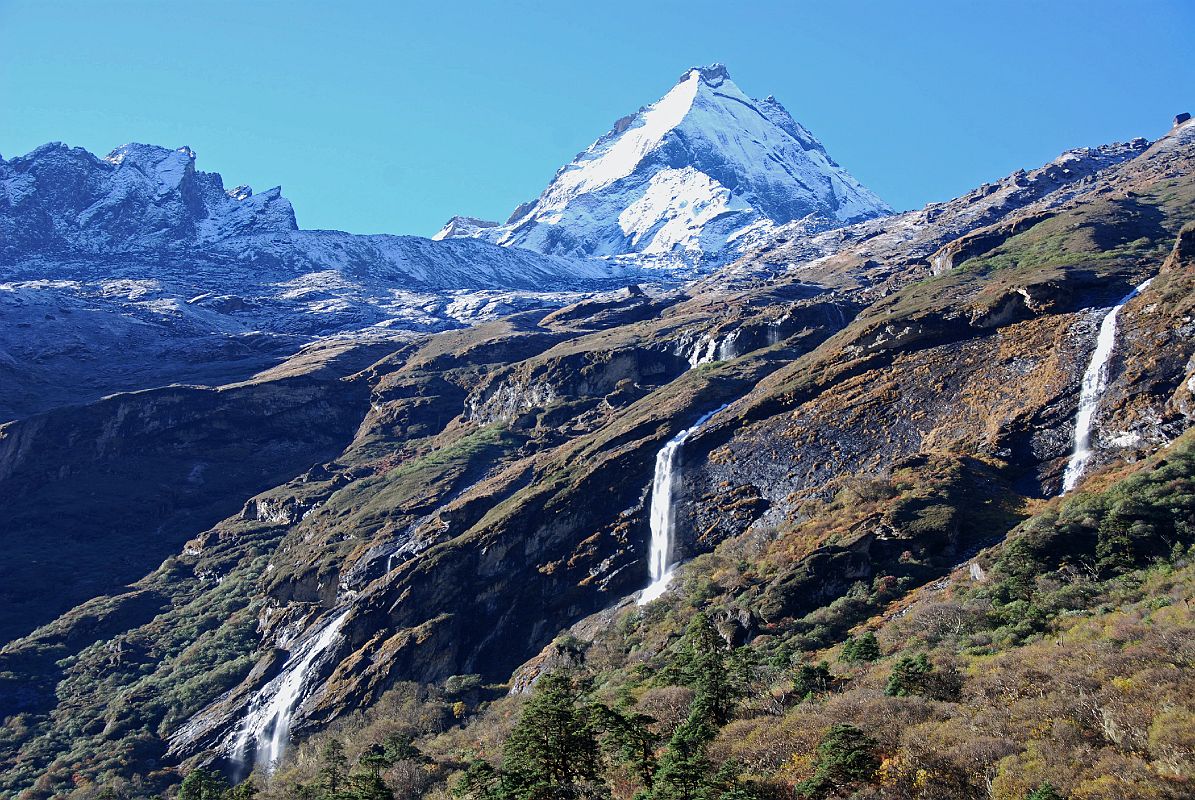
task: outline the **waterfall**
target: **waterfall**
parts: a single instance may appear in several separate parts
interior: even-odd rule
[[[1121,309],[1139,293],[1148,287],[1152,278],[1135,288],[1107,312],[1103,318],[1099,330],[1095,350],[1083,376],[1075,425],[1073,452],[1064,472],[1062,494],[1072,491],[1082,476],[1093,453],[1090,440],[1095,413],[1107,382],[1107,367],[1115,344],[1117,317]]]
[[[680,432],[667,442],[656,456],[649,517],[651,534],[649,560],[650,583],[641,593],[638,602],[642,606],[661,596],[666,589],[676,566],[673,560],[675,533],[675,513],[673,499],[680,482],[678,470],[682,448],[686,440],[712,417],[727,407],[723,405],[705,414],[691,427]]]
[[[698,340],[688,358],[688,361],[691,368],[714,361],[717,355],[718,343],[716,337],[707,337]]]
[[[309,689],[309,671],[317,658],[337,640],[342,625],[351,609],[346,608],[324,626],[294,649],[284,666],[282,673],[259,690],[250,701],[246,715],[238,732],[231,755],[232,761],[240,766],[245,764],[250,738],[255,740],[254,756],[256,764],[269,772],[274,770],[288,743],[291,723],[295,709]]]

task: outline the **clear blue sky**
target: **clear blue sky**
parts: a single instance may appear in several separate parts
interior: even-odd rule
[[[948,198],[1021,167],[1034,167],[1070,147],[1164,133],[1174,113],[1195,109],[1195,72],[1189,46],[1195,30],[1195,2],[1184,0],[992,2],[782,2],[607,0],[588,2],[395,2],[0,0],[0,153],[9,158],[55,139],[102,154],[128,140],[194,148],[202,169],[223,173],[226,185],[283,186],[303,227],[430,235],[454,212],[503,219],[516,204],[537,195],[555,171],[623,115],[660,97],[689,65],[723,61],[742,90],[755,97],[775,94],[848,170],[899,209]]]

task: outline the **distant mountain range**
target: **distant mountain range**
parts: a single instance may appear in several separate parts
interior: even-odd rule
[[[344,335],[380,337],[461,327],[523,310],[557,307],[591,293],[643,282],[668,286],[711,270],[779,224],[800,219],[813,231],[886,214],[890,209],[834,163],[819,143],[774,100],[751,101],[732,83],[724,66],[690,69],[662,100],[623,120],[559,173],[541,197],[503,227],[457,217],[435,238],[303,230],[279,187],[255,194],[248,185],[226,189],[221,175],[197,170],[194,151],[130,143],[102,157],[55,142],[0,163],[0,288],[0,310],[10,322],[0,333],[0,420],[111,392],[174,382],[217,382],[248,376],[320,337]],[[128,355],[117,362],[102,356],[115,347]]]

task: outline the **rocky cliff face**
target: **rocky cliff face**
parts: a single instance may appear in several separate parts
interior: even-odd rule
[[[680,291],[597,295],[555,308],[517,309],[485,325],[307,352],[252,380],[215,389],[174,388],[120,396],[0,427],[0,481],[24,499],[5,508],[0,528],[59,556],[62,575],[102,566],[112,579],[69,586],[73,607],[31,632],[10,618],[11,641],[0,652],[0,707],[21,725],[9,739],[19,759],[0,785],[14,792],[49,774],[30,797],[46,796],[79,771],[121,770],[163,782],[173,764],[226,763],[251,700],[329,620],[344,618],[339,633],[311,664],[290,728],[300,736],[370,702],[399,680],[437,681],[468,672],[502,682],[564,629],[595,629],[603,610],[628,603],[647,582],[650,494],[657,451],[677,433],[721,407],[685,444],[674,495],[682,560],[736,540],[746,552],[784,552],[783,568],[763,576],[753,600],[720,622],[729,641],[741,641],[839,599],[857,582],[888,575],[905,587],[936,579],[981,545],[976,531],[1008,531],[1030,504],[1056,493],[1071,446],[1079,386],[1106,309],[1149,276],[1155,281],[1124,308],[1099,408],[1089,480],[1098,484],[1103,467],[1142,457],[1189,427],[1192,407],[1191,222],[1195,217],[1195,127],[1188,123],[1161,140],[1081,151],[934,207],[810,235],[799,223],[781,227],[723,270]],[[119,533],[163,545],[134,554],[76,550],[81,542],[106,543]],[[76,504],[71,524],[52,534],[63,497]],[[109,485],[109,497],[84,497],[83,486]]]

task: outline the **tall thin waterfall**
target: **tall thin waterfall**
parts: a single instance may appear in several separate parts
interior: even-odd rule
[[[1109,310],[1103,318],[1099,330],[1096,347],[1082,379],[1078,411],[1076,416],[1073,451],[1064,473],[1062,490],[1064,494],[1072,490],[1082,476],[1093,453],[1090,440],[1094,416],[1107,383],[1107,368],[1115,343],[1118,314],[1124,306],[1151,283],[1151,279],[1140,284]]]
[[[233,762],[241,765],[245,764],[250,738],[255,739],[255,763],[270,773],[274,770],[288,743],[291,723],[295,709],[309,689],[309,671],[316,659],[338,639],[342,625],[351,609],[346,608],[294,650],[283,667],[283,672],[259,690],[251,700],[245,717],[238,732],[231,755]]]
[[[690,428],[683,430],[668,441],[656,456],[649,517],[651,534],[649,559],[650,583],[641,593],[638,602],[641,606],[661,596],[668,586],[676,566],[673,560],[675,536],[675,511],[673,501],[674,495],[680,483],[679,468],[682,448],[686,440],[712,417],[724,409],[724,405],[704,415]]]

